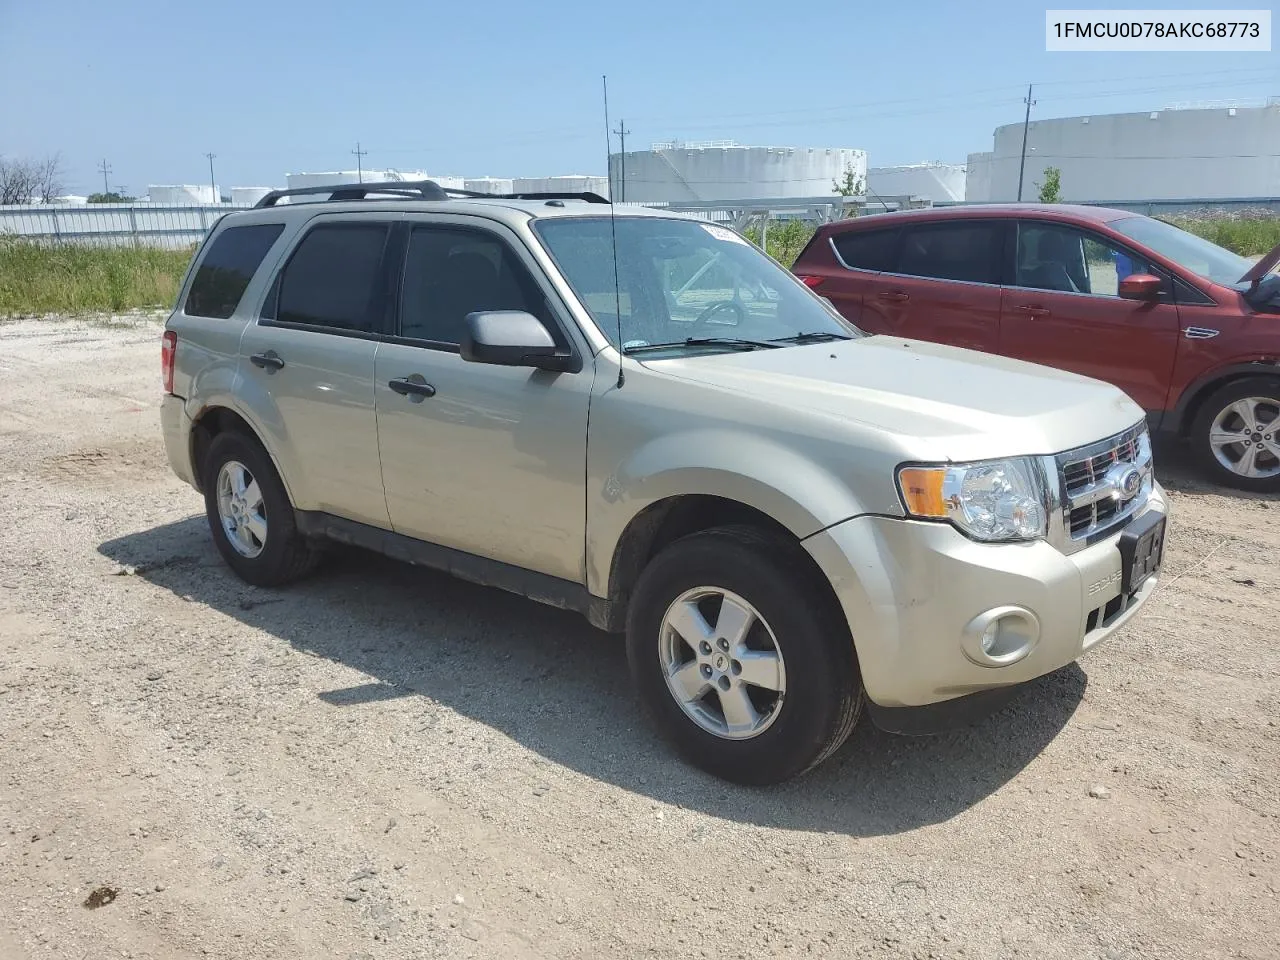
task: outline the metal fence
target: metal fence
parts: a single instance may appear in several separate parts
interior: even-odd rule
[[[179,249],[197,244],[223,214],[249,206],[233,204],[199,205],[134,204],[44,205],[0,206],[0,238],[18,237],[38,242],[117,246],[145,246]],[[864,214],[931,205],[928,201],[910,197],[845,198],[826,196],[802,198],[748,198],[739,200],[620,203],[618,208],[645,207],[667,209],[741,229],[755,224],[766,236],[771,222],[798,219],[817,224],[852,214]],[[1090,205],[1114,207],[1152,216],[1238,216],[1280,215],[1280,197],[1095,202]],[[937,206],[966,206],[964,201],[931,204]]]
[[[179,249],[198,243],[221,215],[246,206],[233,204],[201,205],[111,204],[82,205],[43,204],[10,206],[0,206],[0,237],[16,237],[43,242],[114,246],[145,246]]]

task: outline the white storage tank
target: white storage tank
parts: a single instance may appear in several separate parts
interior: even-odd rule
[[[180,185],[148,185],[148,197],[151,203],[165,205],[203,205],[220,203],[220,192],[211,184],[197,185],[182,184]]]
[[[735,199],[832,196],[835,192],[833,182],[843,181],[846,171],[851,170],[855,178],[866,178],[866,151],[850,148],[743,146],[730,141],[687,143],[675,141],[654,144],[650,150],[611,155],[610,175],[621,201],[731,200]]]
[[[1280,137],[1280,97],[1265,101],[1176,104],[1163,110],[1034,120],[1028,125],[1023,200],[1035,200],[1047,166],[1061,170],[1060,198],[1064,201],[1129,202],[1146,200],[1280,197],[1280,162],[1276,159]],[[966,198],[971,201],[1016,201],[1022,153],[1023,124],[1019,122],[996,128],[990,153],[970,155]]]
[[[508,194],[513,192],[513,178],[485,177],[478,178],[466,178],[463,182],[463,188],[469,191],[491,194]]]
[[[231,203],[238,205],[253,206],[274,188],[268,187],[231,187]]]
[[[551,177],[514,178],[512,193],[574,193],[591,192],[609,198],[609,182],[607,177],[586,175],[564,175]]]
[[[867,175],[867,185],[870,193],[883,197],[917,197],[934,202],[948,202],[963,201],[966,196],[966,165],[930,162],[926,163],[869,168]]]

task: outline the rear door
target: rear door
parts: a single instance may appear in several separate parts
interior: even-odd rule
[[[257,322],[246,327],[241,343],[241,400],[281,452],[286,482],[297,508],[321,511],[387,529],[389,525],[378,455],[374,399],[374,358],[387,316],[385,253],[391,226],[387,215],[348,214],[317,217],[309,224],[277,274]]]
[[[812,250],[806,250],[801,260],[795,265],[794,272],[818,293],[829,300],[843,317],[869,333],[887,333],[877,325],[882,315],[864,311],[865,298],[876,291],[879,273],[892,265],[900,230],[896,228],[869,229],[859,226],[816,241]]]
[[[867,330],[991,352],[999,348],[1001,262],[1006,231],[1004,220],[943,220],[903,226],[891,267],[875,276],[862,300],[862,323]]]
[[[1139,254],[1093,232],[1058,222],[1018,220],[1011,284],[1005,288],[1001,317],[1000,352],[1008,356],[1061,368],[1109,382],[1121,388],[1148,412],[1164,410],[1176,352],[1179,325],[1171,278],[1147,263]],[[1121,299],[1118,294],[1119,281],[1128,275],[1151,272],[1165,280],[1166,288],[1159,301],[1146,302]]]

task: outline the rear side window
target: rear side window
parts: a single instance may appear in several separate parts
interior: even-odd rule
[[[962,222],[924,225],[906,229],[898,259],[897,272],[911,276],[998,284],[1002,234],[1001,225],[996,223]]]
[[[377,331],[380,325],[373,309],[373,297],[388,229],[385,224],[356,223],[318,225],[306,234],[283,270],[275,297],[275,320],[279,322],[370,333]]]
[[[270,248],[283,230],[283,224],[257,224],[224,229],[213,240],[196,271],[184,308],[185,313],[192,316],[224,319],[232,316],[253,276]]]
[[[893,256],[900,230],[866,230],[850,231],[833,237],[833,243],[843,263],[851,268],[873,271],[883,271],[891,269]]]

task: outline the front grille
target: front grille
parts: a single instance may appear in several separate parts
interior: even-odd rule
[[[1139,425],[1108,440],[1059,455],[1057,461],[1063,493],[1063,523],[1071,540],[1091,542],[1113,532],[1120,527],[1147,501],[1153,486],[1152,461],[1149,437],[1145,425]]]

